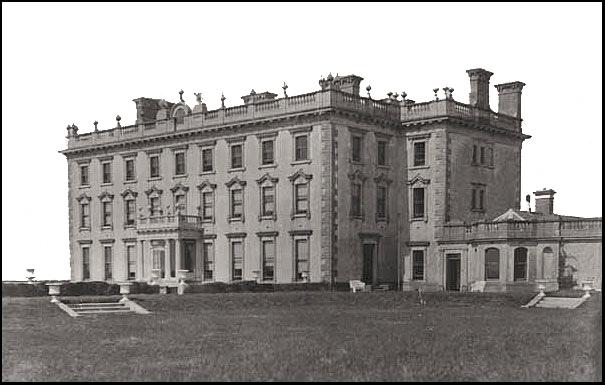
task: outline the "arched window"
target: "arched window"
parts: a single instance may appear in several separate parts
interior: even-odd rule
[[[523,247],[519,247],[514,250],[514,281],[525,281],[527,278],[527,249]]]
[[[183,124],[184,122],[184,116],[186,115],[186,111],[182,108],[180,108],[176,110],[174,114],[174,117],[176,124]]]
[[[558,267],[554,259],[554,253],[551,247],[545,247],[542,252],[542,259],[541,264],[542,278],[551,278],[556,276],[556,271]]]
[[[499,280],[499,265],[500,263],[499,258],[500,256],[499,249],[495,248],[488,248],[485,252],[485,280]]]

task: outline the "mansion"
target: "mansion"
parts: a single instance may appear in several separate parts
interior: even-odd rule
[[[490,72],[482,69],[467,70],[471,90],[468,104],[456,100],[450,87],[434,90],[434,100],[418,102],[394,93],[380,99],[360,95],[361,77],[353,75],[322,78],[317,91],[289,97],[285,83],[282,97],[270,92],[250,92],[239,106],[227,107],[223,96],[220,109],[209,110],[199,94],[192,108],[183,99],[183,90],[177,102],[142,97],[134,100],[138,114],[134,125],[122,126],[118,115],[114,128],[100,130],[96,121],[92,132],[80,133],[74,124],[67,127],[68,148],[60,152],[67,157],[71,280],[176,282],[180,276],[191,282],[230,282],[254,280],[260,283],[325,282],[329,283],[361,280],[371,285],[388,284],[410,290],[421,286],[429,290],[466,290],[473,282],[486,281],[486,291],[532,289],[538,281],[556,289],[564,276],[571,280],[594,277],[600,289],[602,219],[559,216],[553,213],[554,190],[535,191],[536,211],[521,211],[521,150],[523,141],[531,137],[522,131],[521,98],[524,82],[498,83],[498,113],[491,110],[489,100]]]

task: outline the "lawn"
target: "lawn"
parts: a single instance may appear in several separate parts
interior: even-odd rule
[[[413,381],[442,380],[491,381],[499,380],[558,381],[601,381],[601,295],[597,294],[577,309],[520,309],[532,296],[518,294],[461,294],[425,293],[426,308],[420,309],[413,293],[278,292],[171,295],[132,295],[133,299],[154,313],[150,315],[103,315],[73,319],[46,298],[2,298],[2,380],[39,381],[131,381],[294,380]]]

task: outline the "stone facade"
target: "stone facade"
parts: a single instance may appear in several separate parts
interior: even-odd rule
[[[527,248],[526,286],[541,278],[558,278],[562,255],[568,249],[568,258],[579,258],[575,272],[600,266],[600,237],[565,239],[553,234],[540,238],[468,238],[468,232],[483,231],[493,218],[510,209],[520,209],[521,142],[530,137],[521,130],[521,81],[496,85],[500,95],[498,114],[489,108],[489,70],[468,70],[471,84],[470,104],[454,101],[453,89],[444,88],[445,98],[419,103],[392,94],[380,100],[358,96],[362,78],[354,75],[321,79],[319,92],[280,98],[267,91],[243,96],[244,105],[229,107],[209,110],[198,95],[193,109],[181,99],[176,103],[150,98],[136,98],[137,119],[134,125],[122,127],[118,116],[115,128],[97,130],[79,135],[76,125],[68,126],[68,149],[61,151],[67,157],[71,268],[71,280],[129,280],[174,282],[182,276],[198,282],[253,280],[266,283],[315,282],[344,282],[357,278],[374,285],[388,283],[410,289],[423,286],[430,290],[464,290],[473,282],[485,278],[485,249],[498,246],[501,257],[498,280],[489,279],[489,290],[508,290],[523,285],[519,276],[514,276],[515,247]]]

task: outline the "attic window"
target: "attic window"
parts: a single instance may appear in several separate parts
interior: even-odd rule
[[[184,122],[185,110],[181,108],[182,109],[178,109],[175,113],[174,116],[176,124],[183,124]]]

